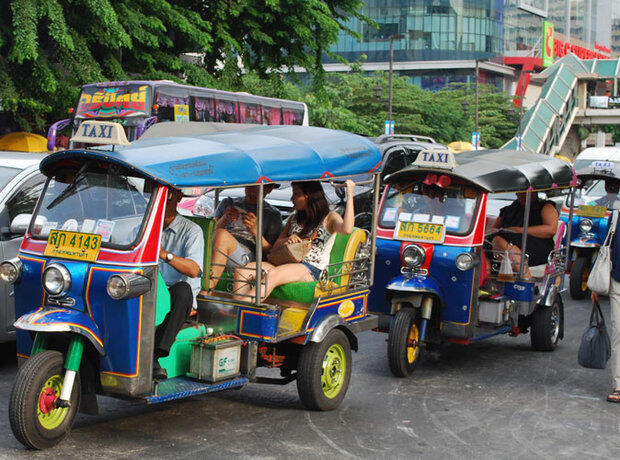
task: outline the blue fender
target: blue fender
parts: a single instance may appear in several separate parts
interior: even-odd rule
[[[400,275],[391,280],[386,286],[386,290],[397,292],[410,293],[430,293],[435,295],[440,301],[442,305],[445,305],[443,289],[439,285],[436,280],[428,276],[424,277],[420,276],[407,277]]]
[[[81,335],[88,339],[93,345],[100,355],[104,356],[106,353],[97,326],[89,316],[79,311],[67,309],[50,307],[49,308],[41,307],[24,315],[15,321],[14,326],[18,329],[36,332],[73,332]]]

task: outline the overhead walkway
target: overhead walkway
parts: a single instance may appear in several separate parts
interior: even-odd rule
[[[604,59],[582,60],[571,54],[562,58],[539,74],[532,76],[532,82],[544,82],[539,98],[521,120],[521,149],[543,154],[554,155],[560,150],[573,124],[620,124],[620,109],[593,109],[588,107],[588,81],[613,80],[615,91],[619,74],[620,59]],[[512,149],[518,149],[518,140],[516,136],[503,146]],[[594,114],[592,110],[599,111]]]

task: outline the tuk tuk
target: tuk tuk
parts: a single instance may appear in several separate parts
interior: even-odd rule
[[[616,163],[608,161],[593,161],[589,166],[576,170],[580,185],[575,197],[575,209],[571,224],[573,237],[570,242],[570,252],[569,256],[571,261],[569,283],[569,291],[572,298],[577,300],[586,298],[588,294],[587,281],[591,268],[601,246],[604,242],[608,232],[608,219],[616,203],[620,204],[618,200],[618,188],[620,184],[620,169]],[[568,210],[570,197],[566,197],[566,202],[562,209],[561,219],[568,225]]]
[[[312,410],[336,409],[345,396],[351,375],[351,349],[358,350],[356,332],[378,327],[378,318],[367,313],[367,303],[372,276],[375,233],[356,229],[349,235],[337,235],[330,256],[330,262],[317,282],[291,283],[278,288],[264,301],[260,295],[269,273],[261,269],[261,245],[257,245],[253,290],[241,301],[231,293],[230,274],[223,273],[215,289],[198,297],[198,313],[190,317],[177,336],[169,356],[158,360],[169,376],[166,380],[153,381],[154,332],[170,308],[169,294],[157,265],[168,189],[193,189],[254,186],[258,189],[257,210],[257,242],[262,240],[263,184],[287,181],[321,180],[327,184],[352,175],[366,174],[377,188],[382,156],[372,142],[347,132],[304,126],[242,126],[202,123],[183,133],[184,125],[177,123],[178,136],[140,139],[132,145],[59,151],[46,158],[40,166],[47,179],[17,258],[1,263],[0,273],[14,287],[19,368],[10,398],[9,415],[14,436],[24,445],[37,450],[54,446],[68,434],[77,412],[97,414],[97,395],[139,400],[152,404],[243,386],[251,382],[281,384],[296,380],[301,401]],[[192,216],[204,232],[205,250],[201,279],[203,289],[208,290],[215,218]],[[280,368],[281,378],[257,376],[256,368]],[[93,136],[103,132],[98,121]],[[375,216],[379,196],[374,201]]]
[[[576,180],[571,165],[547,156],[507,150],[485,150],[454,154],[435,151],[422,151],[413,164],[387,177],[378,217],[376,271],[369,303],[379,317],[379,331],[388,333],[388,356],[392,374],[401,377],[410,375],[426,350],[436,348],[445,342],[467,345],[500,334],[518,335],[530,329],[531,346],[536,350],[553,350],[563,334],[562,276],[566,270],[567,250],[561,244],[565,226],[560,222],[554,240],[555,248],[548,256],[546,265],[528,267],[526,236],[520,238],[524,256],[513,269],[506,254],[490,248],[487,231],[496,219],[486,214],[489,194],[509,192],[526,192],[523,235],[527,235],[532,193],[556,187],[574,187]]]

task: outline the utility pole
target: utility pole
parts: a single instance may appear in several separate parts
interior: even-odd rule
[[[392,87],[393,66],[394,44],[394,35],[390,35],[390,43],[389,66],[389,86],[388,109],[388,119],[391,124],[392,118]]]
[[[476,59],[475,64],[475,131],[478,135],[475,147],[475,150],[478,150],[479,128],[478,109],[479,111],[479,61],[480,60]]]

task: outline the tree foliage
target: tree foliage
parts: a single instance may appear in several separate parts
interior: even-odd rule
[[[245,67],[263,75],[270,69],[283,69],[300,66],[319,76],[323,72],[319,60],[341,30],[356,34],[346,28],[346,18],[353,16],[360,17],[361,0],[212,0],[207,2],[200,0],[9,0],[0,15],[0,109],[12,113],[13,123],[25,129],[42,129],[50,122],[65,116],[64,110],[75,103],[80,85],[91,82],[130,79],[171,79],[201,86],[216,86],[223,73],[222,63],[234,69],[230,75],[238,79],[240,74],[239,59]],[[183,61],[179,55],[189,52],[204,54],[204,66]]]

